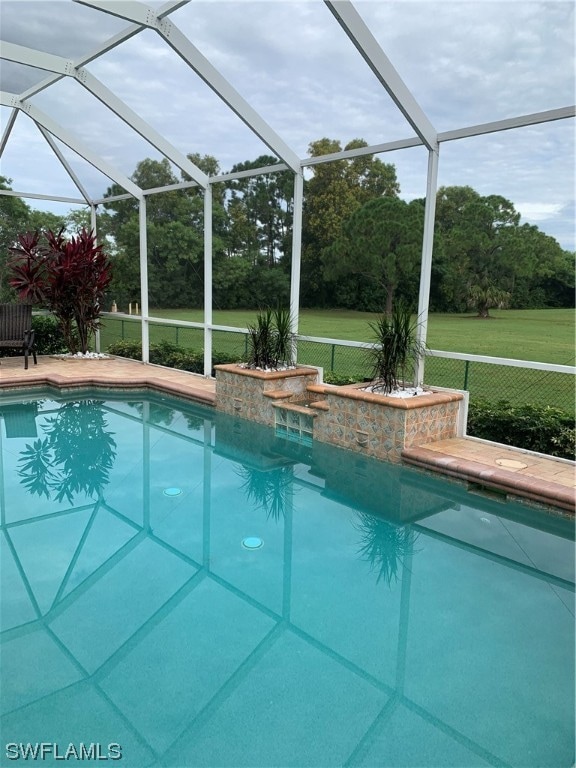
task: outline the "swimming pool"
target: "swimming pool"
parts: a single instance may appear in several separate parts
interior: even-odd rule
[[[123,755],[118,765],[135,767],[270,766],[571,766],[574,758],[574,551],[572,522],[519,505],[469,493],[460,485],[322,445],[286,441],[266,427],[169,398],[96,392],[58,399],[48,391],[30,401],[1,404],[1,562],[2,764],[23,759],[21,750],[45,747],[43,765],[73,764],[79,754],[85,766]]]

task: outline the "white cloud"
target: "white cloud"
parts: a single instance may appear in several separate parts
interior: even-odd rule
[[[540,222],[548,220],[556,216],[561,212],[563,207],[562,203],[527,202],[516,202],[515,207],[521,214],[524,218],[533,222]]]

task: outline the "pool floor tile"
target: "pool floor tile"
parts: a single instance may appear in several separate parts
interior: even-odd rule
[[[273,766],[343,766],[388,699],[387,695],[337,662],[308,644],[288,630],[282,633],[211,714],[189,730],[163,758],[167,766],[199,765],[226,768],[269,768]]]

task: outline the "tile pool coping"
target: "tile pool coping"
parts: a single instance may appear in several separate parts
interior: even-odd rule
[[[453,441],[445,440],[441,451],[427,446],[406,448],[402,454],[403,463],[465,481],[481,490],[501,492],[511,497],[516,497],[559,509],[573,516],[575,511],[576,489],[563,482],[554,482],[552,472],[547,478],[541,475],[546,473],[541,464],[547,462],[544,466],[552,468],[555,459],[540,457],[538,463],[534,465],[530,474],[523,474],[522,470],[505,469],[492,463],[477,460],[478,452],[474,450],[476,441],[470,438],[461,438]],[[510,457],[517,459],[531,455],[507,446],[487,443],[488,447],[494,448],[501,458]],[[470,445],[469,456],[453,455],[450,451],[461,454],[465,452],[461,450],[465,441]],[[572,462],[557,462],[559,469],[558,474],[569,468]],[[574,465],[570,471],[574,478]]]
[[[28,370],[24,370],[20,358],[3,358],[0,365],[0,393],[45,386],[54,386],[60,389],[87,388],[141,389],[161,392],[213,406],[215,402],[215,387],[213,381],[197,374],[162,367],[137,361],[111,357],[107,358],[83,360],[56,356],[39,356],[38,366],[30,365]],[[20,361],[17,366],[9,364],[14,360]]]

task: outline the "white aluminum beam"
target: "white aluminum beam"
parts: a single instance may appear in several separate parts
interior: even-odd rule
[[[74,137],[70,133],[42,111],[27,101],[22,101],[15,95],[0,91],[0,104],[4,106],[17,107],[30,117],[34,122],[41,126],[113,181],[121,186],[136,198],[142,198],[142,190],[125,176]]]
[[[345,159],[351,159],[362,156],[389,152],[423,145],[422,140],[418,137],[408,138],[410,139],[399,140],[391,142],[332,153],[306,159],[302,161],[302,167],[307,167],[327,162]]]
[[[363,20],[349,0],[324,0],[327,6],[366,62],[428,149],[435,149],[437,145],[437,132],[396,70]]]
[[[78,68],[75,73],[76,78],[86,89],[135,131],[178,167],[189,175],[195,182],[204,188],[208,185],[208,176],[173,146],[159,133],[141,118],[119,98],[95,77],[84,68]]]
[[[66,172],[70,177],[84,198],[87,204],[91,204],[91,200],[90,196],[60,150],[49,132],[40,125],[36,124],[38,128],[54,153],[63,166]]]
[[[139,252],[140,274],[141,310],[141,330],[142,352],[142,362],[149,363],[149,297],[147,245],[147,226],[146,199],[142,196],[139,201]]]
[[[3,43],[0,49],[0,58],[19,63],[33,66],[63,75],[73,77],[101,102],[166,157],[203,187],[208,184],[208,176],[195,165],[183,154],[177,150],[161,135],[142,119],[102,83],[83,67],[75,68],[73,61],[9,43]]]
[[[92,201],[94,205],[98,205],[122,200],[134,199],[132,195],[127,193],[125,194],[117,195],[103,198],[95,199]]]
[[[213,219],[212,215],[213,205],[212,188],[209,184],[204,193],[204,375],[210,378],[212,369],[212,331],[211,327],[213,320]]]
[[[11,111],[0,141],[0,157],[2,156],[7,143],[9,137],[11,133],[17,117],[18,113],[18,109],[12,109]]]
[[[156,31],[165,41],[234,112],[263,142],[295,172],[300,170],[300,160],[296,154],[273,130],[206,58],[174,24],[167,19],[159,18],[151,8],[136,2],[109,0],[77,0],[83,4],[148,27]]]
[[[87,202],[83,199],[41,194],[35,193],[22,192],[11,190],[4,190],[0,189],[0,195],[5,195],[18,197],[26,199],[35,199],[84,205]]]
[[[165,185],[157,187],[144,189],[141,191],[147,196],[160,193],[180,190],[199,187],[198,183],[194,182],[183,182],[169,185]]]
[[[72,75],[74,71],[74,64],[72,60],[65,59],[61,57],[19,45],[3,41],[0,50],[0,59],[2,59],[34,67],[40,69],[63,75]]]
[[[129,0],[75,0],[78,4],[87,6],[104,12],[122,19],[131,21],[141,26],[150,27],[155,27],[158,17],[155,11],[150,7],[142,3]]]
[[[443,142],[472,137],[479,135],[497,132],[564,119],[571,118],[576,116],[576,106],[566,106],[566,107],[529,114],[454,130],[440,133],[438,136],[438,141]]]
[[[425,352],[427,356],[466,361],[517,367],[538,370],[548,372],[556,372],[565,374],[576,375],[576,367],[571,366],[534,361],[529,361],[518,359],[504,358],[444,351],[430,349]]]
[[[298,333],[299,325],[299,305],[300,297],[301,263],[302,227],[303,205],[303,196],[304,182],[302,173],[296,173],[294,176],[294,186],[293,213],[291,267],[290,298],[290,325],[292,334],[294,334],[293,347],[294,360],[296,360],[297,351],[295,338]]]
[[[444,132],[437,134],[439,143],[485,134],[498,132],[575,117],[576,113],[576,106],[569,106],[561,108],[529,114]],[[405,139],[333,153],[305,159],[301,161],[302,167],[308,167],[328,162],[368,155],[379,154],[423,145],[423,141],[418,137]]]
[[[422,346],[426,345],[429,308],[429,302],[434,234],[438,172],[438,151],[429,150],[426,197],[425,206],[424,223],[418,305],[417,328],[417,340]],[[424,377],[424,355],[418,359],[415,375],[415,385],[422,384]]]
[[[85,65],[98,58],[104,54],[132,37],[142,31],[143,27],[138,24],[133,24],[121,32],[108,39],[104,44],[74,62],[74,67],[80,67]],[[53,75],[29,88],[20,95],[20,99],[27,99],[50,86],[61,79],[62,75]],[[158,17],[162,18],[170,13],[186,4],[189,0],[172,0],[161,7],[157,12]],[[73,0],[73,2],[78,2],[78,0]]]
[[[254,169],[209,177],[209,184],[222,183],[228,181],[246,178],[290,170],[284,163],[281,163],[270,166],[262,167]],[[148,195],[156,194],[162,192],[172,191],[193,188],[198,188],[198,183],[193,181],[188,182],[179,182],[174,184],[159,186],[161,187],[147,188],[142,190],[143,194]],[[97,202],[103,202],[110,198],[106,198]]]
[[[180,31],[172,22],[166,20],[159,23],[159,32],[170,46],[264,143],[275,154],[289,166],[294,172],[298,172],[300,168],[300,160],[298,156],[273,130],[263,119],[244,99],[218,71]]]
[[[246,178],[289,170],[288,166],[283,163],[279,163],[273,165],[252,169],[215,176],[210,178],[211,183],[215,183]]]

